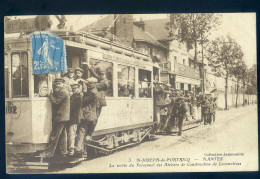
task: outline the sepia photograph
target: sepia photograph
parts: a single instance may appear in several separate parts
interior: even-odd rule
[[[5,97],[5,129],[6,173],[11,174],[57,174],[80,173],[145,173],[180,172],[216,172],[259,171],[258,136],[257,66],[256,29],[256,13],[168,13],[163,14],[95,14],[4,16],[4,75]]]

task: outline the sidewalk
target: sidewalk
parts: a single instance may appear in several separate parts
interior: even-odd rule
[[[218,110],[216,113],[216,123],[219,120],[226,119],[224,118],[230,117],[228,118],[232,117],[236,117],[234,116],[238,117],[257,108],[257,104],[253,104],[253,105],[242,106],[237,108],[234,107],[229,109],[230,110]]]

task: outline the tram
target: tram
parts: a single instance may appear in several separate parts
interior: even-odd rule
[[[45,32],[35,32],[19,38],[5,38],[5,73],[6,139],[6,151],[13,154],[18,153],[31,153],[44,149],[48,141],[51,130],[52,119],[52,111],[51,104],[47,96],[39,90],[39,85],[44,83],[47,91],[51,92],[54,79],[60,77],[65,73],[67,68],[76,68],[82,66],[82,62],[86,62],[95,68],[104,71],[109,82],[109,86],[106,95],[107,105],[103,108],[93,135],[93,139],[91,143],[87,143],[88,146],[104,152],[110,152],[126,146],[132,145],[141,142],[145,137],[149,135],[154,123],[153,116],[153,84],[154,80],[159,81],[159,68],[158,64],[153,62],[151,58],[130,48],[103,38],[101,38],[91,34],[70,32],[61,30],[57,30],[49,33],[64,43],[56,54],[62,50],[64,55],[59,57],[64,61],[61,61],[60,71],[38,74],[36,70],[41,71],[41,64],[33,60],[33,56],[35,55],[34,38],[40,38],[40,46],[48,45],[46,48],[55,48],[55,42],[51,42],[51,37],[46,45]],[[52,59],[42,52],[41,58],[47,58]],[[90,77],[90,73],[86,73],[84,77]]]

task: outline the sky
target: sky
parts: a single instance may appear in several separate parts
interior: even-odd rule
[[[224,36],[228,34],[237,41],[240,45],[244,53],[244,59],[249,68],[254,64],[256,64],[257,59],[256,58],[256,13],[222,13],[221,22],[222,22],[212,34],[211,39],[213,39],[220,36]],[[66,15],[67,21],[67,26],[73,26],[73,30],[78,30],[102,18],[106,16],[105,14],[101,15]],[[134,14],[134,18],[137,20],[143,19],[143,20],[167,18],[169,14]],[[53,16],[52,18],[54,27],[58,23],[57,19]],[[19,18],[25,18],[34,17],[36,16],[19,16]]]

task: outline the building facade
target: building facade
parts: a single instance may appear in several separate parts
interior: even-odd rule
[[[80,30],[81,31],[87,31],[96,35],[111,39],[128,46],[130,46],[139,51],[151,57],[155,61],[159,62],[160,66],[160,79],[163,83],[170,84],[173,88],[190,91],[201,85],[201,77],[199,68],[201,64],[196,62],[196,66],[195,64],[193,56],[188,50],[185,44],[173,39],[170,35],[171,31],[167,26],[169,24],[172,17],[163,19],[149,20],[144,20],[134,21],[132,14],[126,14],[122,15],[109,15],[102,19]]]

